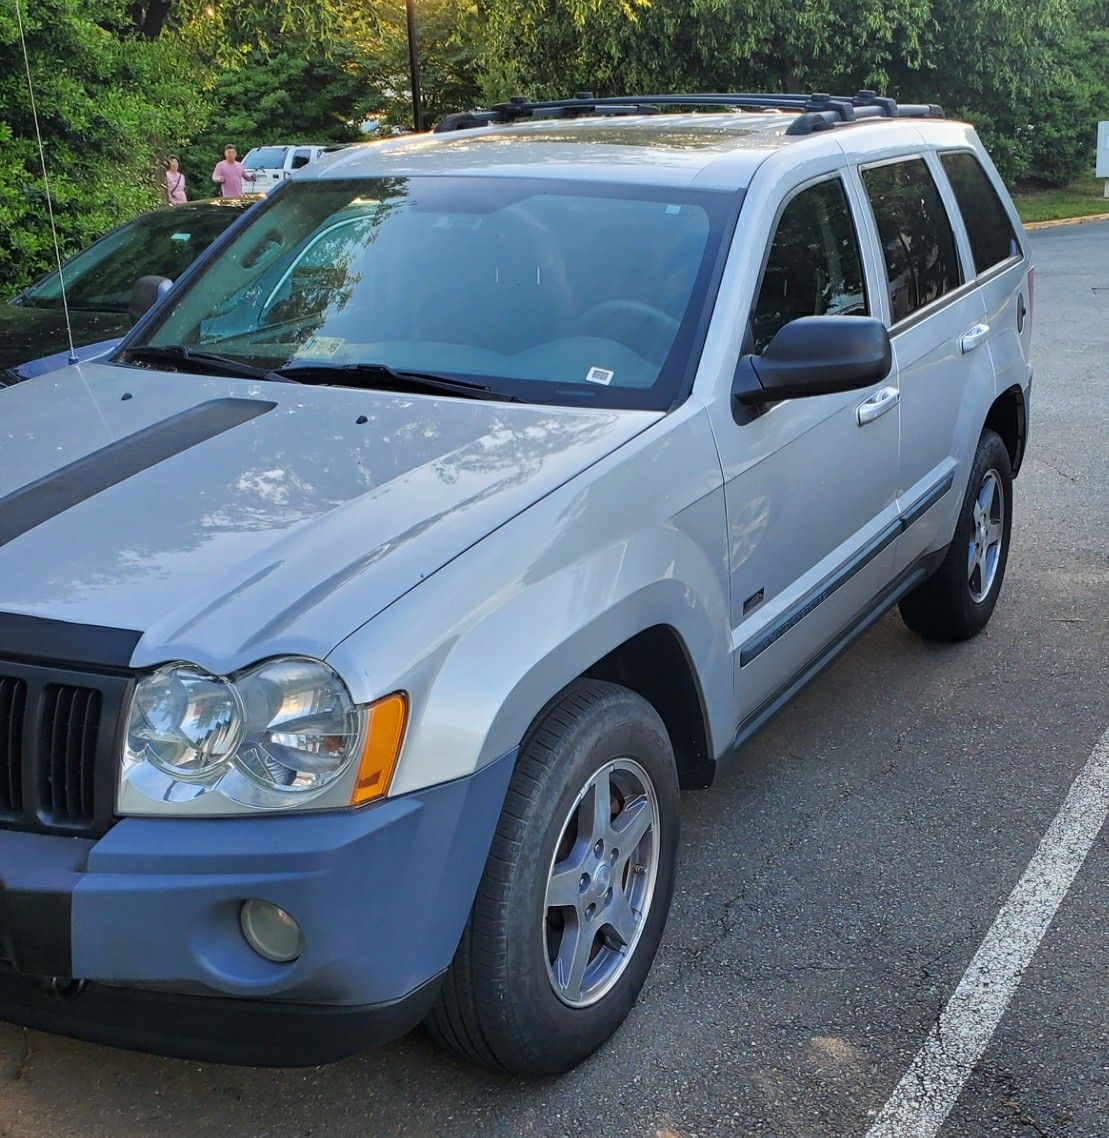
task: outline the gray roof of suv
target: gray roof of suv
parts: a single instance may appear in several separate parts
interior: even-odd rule
[[[674,114],[562,120],[542,120],[514,126],[491,126],[441,134],[410,135],[382,142],[355,145],[332,155],[325,155],[299,175],[300,179],[445,174],[490,175],[613,181],[657,185],[735,188],[745,186],[756,168],[774,151],[818,136],[788,136],[785,131],[796,116],[780,112],[730,114]]]

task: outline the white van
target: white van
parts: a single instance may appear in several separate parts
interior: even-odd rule
[[[296,171],[314,161],[326,148],[321,145],[271,145],[251,149],[243,161],[244,168],[254,174],[254,182],[250,188],[255,192],[263,194],[267,193]]]

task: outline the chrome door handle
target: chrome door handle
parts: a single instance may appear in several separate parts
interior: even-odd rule
[[[978,323],[965,332],[960,340],[960,346],[963,354],[970,352],[985,340],[990,330],[988,325],[982,323]]]
[[[888,386],[881,389],[857,407],[857,418],[859,426],[863,426],[880,417],[897,405],[899,401],[899,388],[892,386]]]

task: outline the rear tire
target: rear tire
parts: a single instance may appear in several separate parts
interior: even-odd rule
[[[978,634],[988,622],[999,597],[1007,563],[1012,519],[1012,475],[1008,451],[999,436],[990,429],[983,431],[973,460],[967,489],[953,539],[938,570],[900,602],[900,612],[908,627],[929,640],[960,641]]]
[[[522,1076],[552,1076],[580,1063],[614,1033],[632,1008],[656,954],[671,900],[678,843],[679,791],[673,750],[661,718],[643,698],[616,684],[584,679],[573,684],[545,713],[522,748],[467,928],[426,1025],[435,1040],[468,1059]]]

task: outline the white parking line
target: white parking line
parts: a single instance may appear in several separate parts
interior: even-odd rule
[[[924,1044],[867,1133],[867,1138],[934,1138],[955,1103],[967,1079],[995,1031],[1012,996],[1109,813],[1109,734],[1106,730],[1073,785],[1018,884],[1002,908]]]

